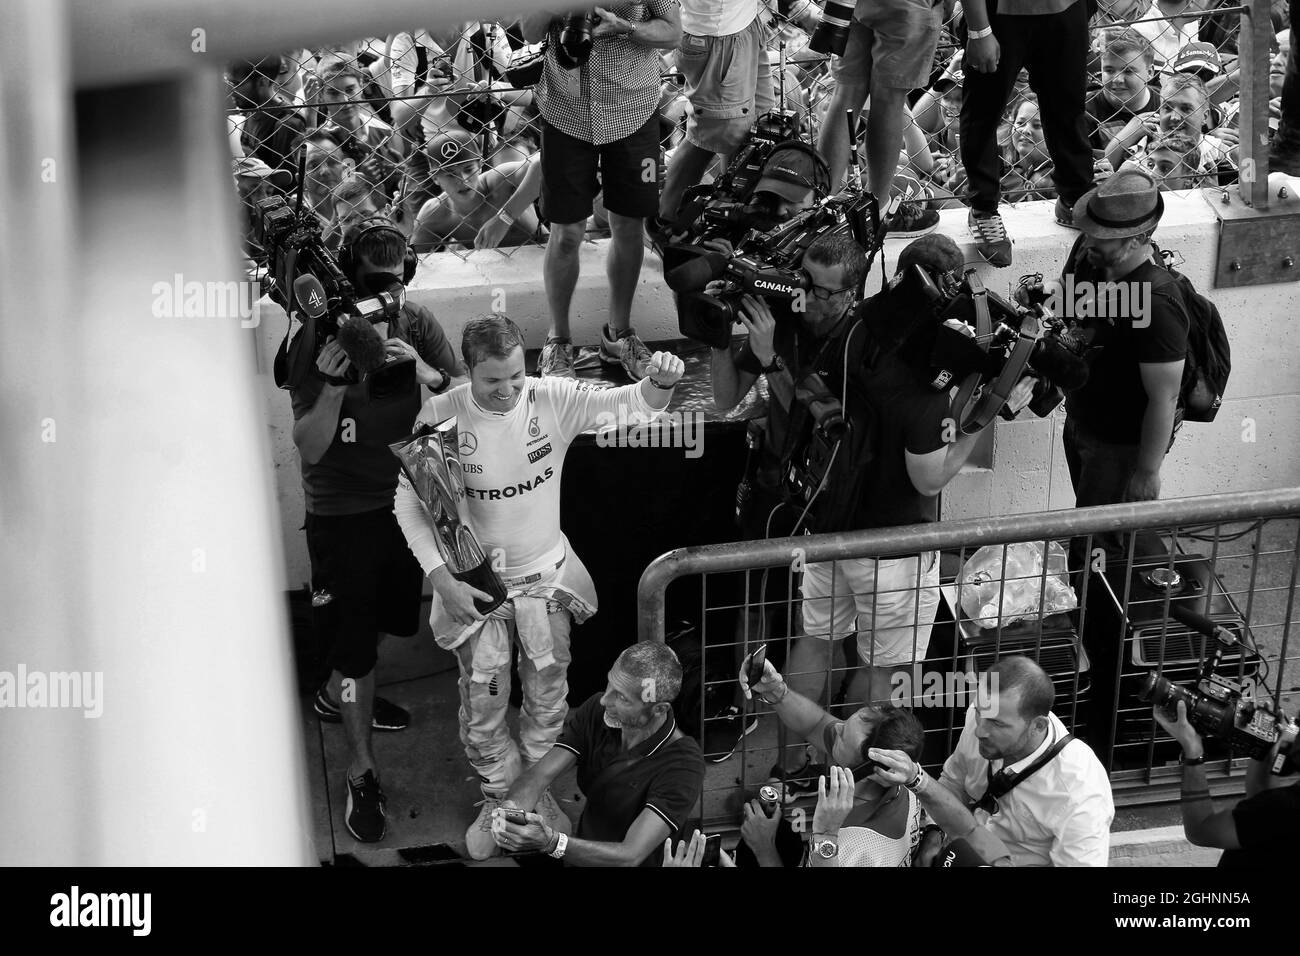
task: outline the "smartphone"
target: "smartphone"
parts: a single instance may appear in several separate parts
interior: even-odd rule
[[[746,681],[750,688],[763,679],[766,660],[766,644],[760,646],[752,655],[746,673]]]
[[[706,835],[705,847],[701,862],[701,868],[714,867],[719,867],[722,836],[719,834]]]
[[[523,810],[504,808],[503,814],[506,821],[513,824],[522,826],[527,824],[526,814]]]

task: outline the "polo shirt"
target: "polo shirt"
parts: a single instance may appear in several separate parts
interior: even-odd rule
[[[998,811],[990,817],[984,810],[975,810],[975,819],[1006,844],[1015,866],[1108,866],[1109,834],[1114,808],[1108,775],[1089,746],[1076,739],[1059,752],[1055,758],[998,800]],[[956,749],[945,764],[940,780],[970,803],[976,802],[987,789],[990,764],[994,773],[1003,768],[1003,760],[988,761],[979,754],[976,734],[976,709],[968,708],[965,725]],[[1049,713],[1051,731],[1037,750],[1008,769],[1022,771],[1068,731],[1056,715]]]
[[[661,817],[670,828],[673,841],[677,841],[702,792],[705,766],[700,746],[691,736],[670,740],[677,721],[671,714],[659,731],[630,750],[623,750],[622,731],[605,725],[599,692],[570,712],[556,745],[577,755],[577,782],[587,801],[574,835],[580,839],[603,842],[621,842],[638,816],[647,808]],[[660,866],[662,857],[661,846],[656,846],[639,866]]]

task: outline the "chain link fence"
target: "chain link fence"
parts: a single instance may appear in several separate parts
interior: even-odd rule
[[[511,23],[476,22],[441,31],[416,30],[319,49],[299,49],[229,66],[230,130],[238,189],[247,209],[269,188],[289,191],[296,186],[299,147],[305,146],[306,201],[320,217],[332,247],[354,221],[387,209],[420,253],[497,249],[502,256],[547,239],[547,227],[537,200],[540,193],[538,110],[531,90],[514,90],[504,77],[513,50],[527,48]],[[1103,0],[1090,25],[1086,119],[1096,175],[1100,180],[1129,158],[1146,165],[1167,189],[1183,190],[1234,184],[1240,167],[1238,38],[1246,6],[1226,0],[1190,0],[1177,15],[1164,14],[1154,0]],[[967,183],[960,155],[959,111],[965,74],[962,51],[965,33],[960,2],[945,1],[943,26],[928,85],[909,94],[904,145],[894,189],[911,192],[936,208],[961,207]],[[777,14],[772,0],[768,67],[785,108],[796,113],[802,133],[817,141],[828,116],[834,86],[832,57],[811,51],[808,32]],[[1022,70],[1004,113],[997,137],[1003,200],[1008,203],[1057,198],[1036,95]],[[690,106],[673,51],[664,51],[660,111],[664,168],[683,139]],[[1269,131],[1277,126],[1287,47],[1283,31],[1270,50]],[[249,215],[244,240],[252,264],[264,259]],[[608,233],[599,199],[587,233],[593,238]],[[1274,3],[1273,28],[1282,30],[1285,4]]]

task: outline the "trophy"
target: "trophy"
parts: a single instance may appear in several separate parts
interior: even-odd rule
[[[388,446],[400,462],[403,472],[412,485],[432,524],[439,552],[453,577],[493,596],[490,602],[475,599],[475,608],[483,615],[489,614],[506,600],[506,588],[483,551],[470,526],[462,468],[459,459],[459,441],[456,420],[453,416],[438,424],[424,424],[411,435]]]

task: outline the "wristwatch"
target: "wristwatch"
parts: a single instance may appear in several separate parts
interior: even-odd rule
[[[1180,757],[1180,764],[1183,766],[1197,766],[1206,763],[1206,758],[1204,754],[1198,757],[1188,757],[1184,752]]]
[[[774,353],[772,361],[767,365],[762,367],[761,371],[765,374],[776,373],[786,370],[787,366],[779,353]]]
[[[838,852],[838,847],[837,843],[834,839],[828,838],[821,840],[815,840],[812,846],[812,852],[823,859],[831,859],[836,857]]]
[[[560,859],[564,857],[567,847],[568,839],[568,835],[562,832],[557,832],[557,844],[554,850],[550,851],[548,855],[556,859]]]

